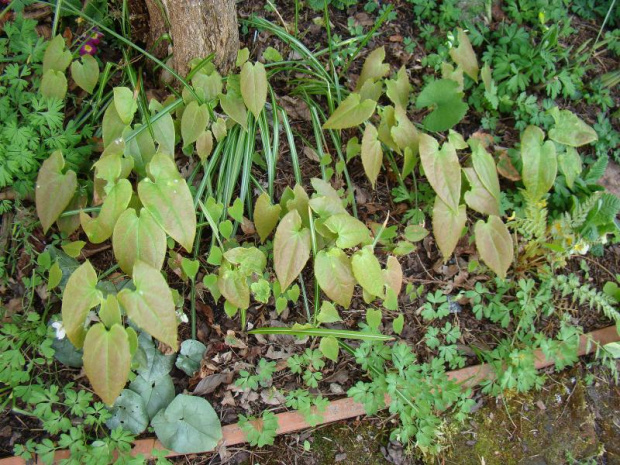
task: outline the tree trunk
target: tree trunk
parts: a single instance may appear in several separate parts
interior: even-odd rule
[[[195,58],[203,58],[212,53],[215,54],[214,62],[222,74],[227,73],[235,62],[239,44],[237,17],[235,5],[235,0],[145,0],[148,9],[151,34],[150,41],[151,45],[163,31],[168,30],[162,10],[162,3],[167,15],[169,26],[169,32],[173,42],[173,57],[172,66],[180,75],[185,76],[189,70],[188,63]]]

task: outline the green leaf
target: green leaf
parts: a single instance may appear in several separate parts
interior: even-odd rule
[[[132,390],[127,389],[123,389],[114,404],[110,412],[112,416],[106,423],[107,428],[114,429],[120,427],[127,430],[136,435],[143,433],[148,426],[150,420],[143,398],[137,393]]]
[[[412,87],[409,81],[405,66],[402,66],[398,72],[395,79],[386,80],[386,95],[394,104],[397,107],[407,108],[409,102],[409,98],[412,91]]]
[[[367,246],[355,253],[351,259],[351,264],[354,277],[364,290],[373,296],[383,297],[384,291],[384,287],[385,281],[381,266],[371,247]]]
[[[476,224],[474,232],[476,245],[482,259],[501,279],[505,279],[506,273],[512,262],[514,257],[512,238],[507,228],[498,216],[490,216],[487,223],[480,219]]]
[[[332,248],[328,250],[320,250],[317,254],[314,265],[315,276],[320,287],[330,299],[347,309],[350,305],[354,290],[355,282],[349,258],[343,251],[337,248]]]
[[[431,81],[422,91],[418,96],[416,103],[416,108],[422,108],[431,107],[433,111],[423,119],[423,125],[430,131],[444,131],[453,127],[465,116],[468,106],[462,99],[464,94],[458,90],[459,84],[453,80],[445,79]]]
[[[436,197],[432,215],[433,234],[443,257],[444,263],[449,259],[457,244],[467,220],[465,205],[460,205],[456,211],[452,209],[441,200],[440,197]]]
[[[223,87],[222,76],[216,71],[214,71],[208,75],[200,73],[196,74],[192,80],[192,84],[198,89],[202,90],[204,94],[204,98],[206,102],[212,101],[218,97],[218,95],[222,93]]]
[[[401,151],[405,151],[405,149],[410,148],[415,156],[418,152],[419,144],[419,134],[415,126],[411,122],[408,117],[406,111],[403,107],[396,106],[394,114],[395,125],[390,130],[391,137]]]
[[[367,323],[372,329],[377,330],[382,322],[382,313],[380,309],[375,309],[368,307],[366,313],[366,319]]]
[[[270,196],[266,193],[262,193],[255,202],[254,213],[254,223],[262,244],[273,230],[277,224],[281,210],[281,205],[271,205]]]
[[[92,56],[87,54],[81,57],[81,63],[75,60],[71,65],[71,74],[73,79],[78,86],[90,94],[92,94],[99,78],[99,67],[96,59]]]
[[[103,204],[98,217],[93,219],[87,214],[82,211],[80,213],[80,219],[82,226],[90,241],[95,244],[101,243],[111,237],[117,221],[120,216],[127,208],[131,199],[133,192],[131,184],[127,179],[121,179],[110,191]]]
[[[557,172],[557,160],[555,146],[550,140],[543,143],[544,137],[543,131],[537,127],[533,126],[528,126],[522,135],[521,140],[521,155],[523,166],[521,176],[526,189],[531,195],[534,201],[541,199],[553,186]]]
[[[123,137],[123,133],[129,126],[122,121],[114,105],[108,105],[103,117],[102,126],[102,135],[104,148],[108,147],[112,143]]]
[[[548,111],[555,120],[555,126],[549,132],[550,139],[562,144],[573,147],[579,147],[593,142],[599,140],[596,131],[573,113],[567,110],[559,110],[558,107],[554,107]]]
[[[199,157],[202,162],[206,161],[212,151],[213,147],[213,136],[210,130],[206,130],[199,136],[196,142],[196,151]]]
[[[478,82],[478,76],[479,68],[476,56],[468,37],[466,33],[461,28],[457,28],[459,45],[450,49],[449,54],[456,64],[462,68],[464,72],[476,82]]]
[[[199,269],[200,264],[199,260],[193,260],[186,258],[188,257],[183,257],[181,263],[182,271],[187,275],[190,280],[194,281]]]
[[[403,314],[399,314],[397,318],[394,319],[392,323],[394,332],[399,335],[401,334],[404,327],[404,316]]]
[[[305,266],[310,256],[311,244],[310,232],[308,228],[302,227],[302,218],[296,210],[291,210],[282,219],[276,230],[274,241],[274,263],[276,274],[283,290],[285,289],[294,281]]]
[[[332,336],[324,337],[320,340],[319,348],[320,352],[327,358],[335,362],[338,360],[339,348],[338,340]]]
[[[251,291],[257,301],[267,304],[269,300],[271,293],[271,288],[268,281],[264,279],[260,279],[256,282],[250,284]]]
[[[49,42],[46,48],[43,59],[42,68],[43,73],[45,73],[49,70],[52,70],[64,73],[71,62],[72,58],[72,54],[70,50],[65,50],[65,40],[61,35],[57,35]]]
[[[209,114],[207,104],[200,105],[195,101],[191,101],[186,107],[183,113],[181,121],[181,133],[184,147],[189,145],[195,142],[205,130],[209,121]]]
[[[240,88],[244,103],[257,119],[265,105],[267,94],[267,75],[263,64],[259,62],[253,64],[247,61],[241,69],[240,78]]]
[[[150,126],[152,126],[154,140],[159,144],[158,150],[163,153],[168,155],[173,158],[175,153],[175,130],[173,118],[170,113],[166,113]]]
[[[414,242],[418,242],[425,238],[429,233],[429,232],[424,226],[420,225],[408,225],[405,229],[404,234],[405,238],[409,241]]]
[[[253,273],[259,275],[263,273],[267,263],[267,258],[263,252],[255,247],[237,247],[224,252],[224,258],[230,263],[238,266],[240,271],[246,276],[250,277]]]
[[[106,299],[102,301],[98,315],[101,321],[107,328],[111,328],[113,325],[117,324],[122,325],[121,311],[119,305],[116,295],[111,293],[107,295]]]
[[[223,220],[218,226],[219,231],[222,236],[226,239],[228,239],[231,237],[233,230],[233,225],[231,221],[229,220]]]
[[[370,233],[365,224],[347,213],[343,214],[337,214],[329,217],[325,222],[325,226],[338,236],[336,240],[336,244],[339,248],[343,249],[356,247],[359,244],[366,245],[372,242],[370,237]]]
[[[175,363],[176,367],[180,369],[191,377],[200,369],[200,365],[207,348],[204,344],[196,340],[189,339],[182,342],[180,353]]]
[[[219,117],[216,121],[211,124],[211,130],[217,142],[221,141],[226,137],[227,133],[227,128],[225,120],[223,118]]]
[[[65,209],[71,201],[77,188],[77,177],[75,172],[70,170],[63,174],[62,171],[65,165],[64,158],[61,151],[55,151],[48,159],[43,162],[39,171],[36,184],[35,199],[37,214],[40,220],[45,233]]]
[[[478,177],[484,187],[492,196],[496,200],[498,209],[499,209],[500,196],[500,186],[497,171],[493,157],[485,150],[481,143],[479,143],[474,145],[472,152],[472,160],[473,166]]]
[[[46,98],[53,98],[61,100],[65,98],[67,92],[68,86],[66,77],[63,72],[50,69],[43,73],[39,90],[42,96]]]
[[[235,308],[247,309],[249,306],[250,291],[246,275],[239,270],[235,269],[231,269],[224,266],[219,268],[219,277],[217,283],[219,291],[230,304],[234,305]]]
[[[393,337],[380,334],[370,334],[365,332],[333,329],[300,327],[297,325],[292,328],[274,327],[259,328],[248,332],[250,334],[264,334],[287,335],[303,337],[323,337],[332,336],[341,339],[363,340],[372,341],[386,341],[393,340]]]
[[[454,147],[447,141],[440,150],[437,141],[431,136],[423,134],[420,137],[420,156],[426,177],[438,196],[449,208],[456,212],[459,206],[461,191],[461,172],[459,160]]]
[[[241,125],[242,128],[247,131],[247,114],[245,105],[241,97],[233,93],[229,92],[224,95],[220,95],[220,105],[223,111],[236,122]],[[216,137],[217,139],[217,133],[215,133]]]
[[[246,46],[245,48],[238,50],[237,55],[236,62],[235,66],[240,68],[241,67],[246,63],[249,58],[250,54],[249,50]]]
[[[114,254],[121,269],[130,276],[137,261],[142,261],[156,269],[161,269],[165,260],[166,250],[166,234],[146,209],[142,208],[138,217],[135,210],[131,208],[124,211],[118,219],[114,228],[112,239]]]
[[[365,60],[360,76],[356,84],[355,90],[359,91],[367,80],[375,81],[384,77],[388,74],[390,68],[389,64],[382,62],[385,58],[385,47],[381,47],[372,51]]]
[[[582,171],[582,161],[577,150],[570,146],[566,147],[566,151],[558,154],[558,163],[560,172],[565,176],[566,184],[572,190],[575,181]]]
[[[327,301],[323,301],[318,315],[316,320],[320,323],[334,323],[338,322],[342,320],[335,306],[331,302]]]
[[[348,96],[338,107],[325,123],[322,129],[344,129],[358,126],[371,117],[374,112],[376,106],[376,102],[369,99],[362,101],[360,95],[352,93]]]
[[[151,419],[161,410],[165,408],[174,400],[175,394],[175,390],[172,378],[168,375],[162,376],[152,381],[149,381],[139,374],[130,385],[130,389],[140,396],[145,408],[147,415],[147,423]]]
[[[474,168],[462,168],[470,185],[471,189],[464,194],[464,198],[467,205],[472,209],[480,213],[487,215],[499,215],[499,201],[493,197],[489,191],[483,186]]]
[[[150,385],[163,378],[169,377],[169,374],[173,367],[176,356],[175,354],[165,355],[156,347],[151,337],[145,332],[141,332],[138,338],[139,345],[139,349],[136,353],[135,360],[138,366],[135,369],[137,373],[144,381]]]
[[[112,405],[123,389],[127,381],[130,369],[131,361],[130,349],[127,334],[121,325],[113,325],[109,331],[100,322],[90,328],[84,341],[84,370],[96,394],[108,405]]]
[[[232,206],[228,208],[228,212],[229,216],[239,223],[243,223],[243,202],[240,198],[236,198]]]
[[[182,454],[197,453],[214,449],[222,438],[221,426],[217,415],[209,403],[203,398],[186,395],[178,395],[165,410],[161,410],[152,421],[152,425],[158,438],[166,448]]]
[[[366,174],[372,185],[373,189],[375,188],[376,182],[382,166],[383,160],[383,153],[381,147],[381,143],[378,139],[378,133],[375,127],[370,123],[366,126],[362,140],[361,153],[362,163]]]
[[[47,286],[48,290],[53,289],[58,286],[62,278],[62,271],[57,261],[55,261],[50,268],[48,272],[48,281]]]
[[[129,125],[132,121],[135,113],[138,107],[137,102],[132,91],[126,87],[116,87],[113,89],[114,97],[114,106],[120,119],[125,125]]]
[[[191,252],[196,231],[196,218],[192,196],[185,180],[179,173],[173,161],[166,155],[158,153],[153,158],[148,168],[154,181],[147,178],[142,180],[138,186],[138,194],[144,206],[151,214],[156,222],[163,228],[165,232],[183,246],[187,251]]]
[[[158,270],[143,262],[137,261],[134,267],[133,274],[133,280],[135,287],[135,292],[124,288],[118,295],[118,300],[125,309],[129,318],[142,329],[160,341],[172,347],[176,352],[177,346],[177,322],[172,294],[165,279]]]
[[[85,324],[90,310],[100,304],[103,298],[102,293],[97,288],[97,274],[88,260],[73,272],[68,280],[64,291],[61,311],[62,315],[62,320],[67,336],[76,348],[82,348],[86,333],[85,328]]]
[[[263,58],[268,62],[279,62],[283,61],[283,58],[279,51],[274,48],[270,46],[269,46],[264,50],[263,54]]]

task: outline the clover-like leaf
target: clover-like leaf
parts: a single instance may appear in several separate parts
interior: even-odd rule
[[[579,147],[598,140],[598,136],[596,131],[573,113],[567,110],[559,110],[558,107],[554,107],[548,111],[554,119],[555,125],[549,132],[550,139],[562,144],[573,147]]]
[[[276,226],[280,215],[281,209],[281,205],[271,205],[270,196],[266,193],[262,193],[255,203],[254,212],[254,222],[256,230],[259,235],[261,242],[264,242],[265,240],[271,233]]]
[[[467,35],[461,28],[457,28],[458,32],[458,39],[459,45],[450,49],[449,53],[454,62],[463,69],[464,72],[476,82],[478,82],[478,77],[479,67],[475,53]]]
[[[192,249],[196,230],[196,217],[194,207],[193,198],[186,182],[180,174],[172,159],[164,154],[156,153],[148,167],[154,180],[145,177],[138,185],[138,194],[144,206],[166,233],[184,247],[189,253]]]
[[[481,258],[487,266],[496,273],[501,279],[505,279],[507,271],[513,261],[514,255],[512,238],[507,228],[498,216],[491,215],[486,223],[482,219],[477,222],[474,230],[476,246]]]
[[[467,220],[465,205],[461,205],[455,210],[451,208],[443,202],[439,196],[437,196],[433,207],[432,218],[433,233],[438,246],[443,256],[444,263],[449,259],[457,244]]]
[[[430,82],[418,96],[416,103],[416,108],[423,108],[430,107],[433,111],[423,119],[423,124],[428,130],[437,132],[449,129],[456,125],[466,114],[468,106],[462,99],[464,94],[458,90],[459,84],[453,80],[447,79],[441,79]]]
[[[378,133],[375,127],[370,123],[366,126],[362,140],[361,153],[362,162],[364,170],[373,187],[374,188],[383,163],[383,153],[381,147],[381,143],[378,139]]]
[[[259,62],[253,64],[247,61],[241,69],[240,78],[240,88],[244,103],[257,119],[265,105],[266,101],[268,84],[266,72],[263,64]]]
[[[324,124],[322,129],[344,129],[358,126],[371,117],[374,112],[377,103],[370,99],[362,101],[359,94],[352,93],[343,101]]]
[[[142,329],[157,339],[177,350],[177,322],[172,294],[166,281],[159,270],[143,262],[137,261],[134,267],[133,280],[136,290],[123,289],[118,295],[118,300],[125,309],[129,318]]]
[[[100,72],[99,71],[99,66],[96,60],[93,56],[86,54],[81,57],[81,62],[75,61],[71,64],[71,74],[73,79],[78,86],[90,94],[92,93],[98,81]]]
[[[315,276],[320,287],[330,299],[347,309],[350,305],[354,290],[355,282],[350,260],[346,254],[341,250],[337,248],[332,248],[328,250],[320,250],[317,254],[314,265]]]
[[[385,280],[381,266],[371,247],[367,246],[355,253],[351,259],[351,264],[354,277],[366,292],[372,296],[382,297],[384,293],[384,288]]]
[[[526,189],[530,193],[534,200],[539,200],[550,190],[554,183],[557,172],[557,160],[555,146],[551,141],[543,142],[544,138],[544,134],[542,130],[534,126],[528,126],[522,135],[521,140],[521,155],[523,166],[521,176]]]
[[[35,201],[37,213],[45,233],[59,217],[72,200],[77,188],[77,177],[75,171],[69,170],[63,174],[63,170],[65,163],[62,152],[58,150],[52,153],[50,157],[43,162],[39,171],[36,184],[35,195]]]
[[[207,104],[199,105],[197,101],[192,101],[185,108],[181,121],[181,133],[183,141],[183,146],[187,146],[195,142],[205,130],[209,121],[209,114]]]
[[[283,290],[287,288],[294,281],[305,266],[310,256],[311,240],[309,229],[302,226],[302,218],[296,210],[290,210],[282,219],[276,230],[274,241],[274,264],[277,277]]]
[[[84,370],[95,392],[107,405],[112,405],[123,389],[127,381],[131,363],[131,357],[128,337],[126,331],[121,325],[115,324],[108,331],[103,324],[97,323],[90,328],[84,341]]]
[[[431,136],[422,133],[419,140],[420,157],[427,179],[437,194],[445,204],[455,212],[458,208],[460,200],[461,190],[461,172],[460,165],[456,151],[450,142],[445,142],[441,149],[435,139]]]

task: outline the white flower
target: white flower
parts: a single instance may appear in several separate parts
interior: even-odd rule
[[[183,323],[188,323],[189,320],[187,316],[184,312],[180,311],[177,311],[176,314],[178,320]]]
[[[55,321],[57,322],[53,322],[51,326],[55,329],[56,333],[56,339],[61,340],[65,338],[66,334],[66,332],[63,326],[61,321]]]
[[[584,255],[588,252],[589,248],[589,246],[586,242],[582,241],[578,241],[575,245],[573,249],[576,252],[582,255]]]

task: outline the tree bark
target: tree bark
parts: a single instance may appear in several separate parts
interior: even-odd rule
[[[169,22],[169,32],[173,42],[173,67],[180,75],[185,76],[189,70],[189,62],[195,58],[204,58],[211,53],[215,54],[214,62],[222,74],[227,73],[235,62],[239,44],[238,27],[235,0],[145,0],[149,13],[149,21],[151,29],[151,43],[167,29],[161,6],[163,6]]]

